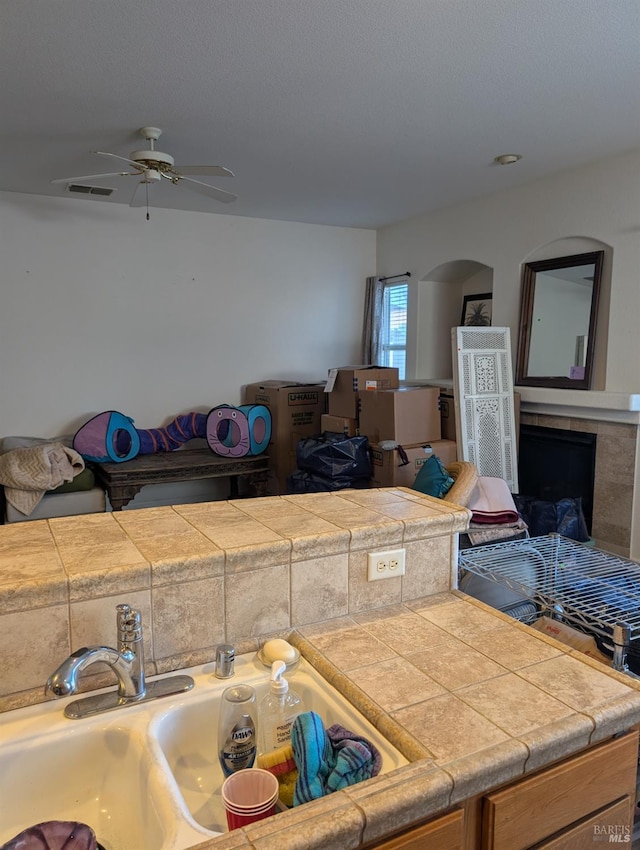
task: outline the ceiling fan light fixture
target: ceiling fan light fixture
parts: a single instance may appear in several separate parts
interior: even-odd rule
[[[174,166],[174,158],[170,155],[163,152],[151,149],[153,150],[140,150],[131,152],[129,159],[134,162],[139,162],[143,165],[150,162],[156,163],[160,165]]]
[[[494,158],[494,163],[501,165],[509,165],[514,164],[522,159],[522,155],[516,154],[502,154],[504,155],[499,155]]]
[[[139,132],[148,144],[148,149],[132,151],[128,157],[106,151],[91,151],[100,156],[107,157],[119,163],[126,163],[130,170],[55,179],[50,183],[59,184],[79,184],[98,179],[105,179],[115,177],[135,177],[138,181],[137,186],[144,185],[146,190],[145,201],[148,208],[148,194],[149,186],[167,179],[174,185],[182,184],[186,187],[206,195],[222,203],[229,203],[237,199],[236,195],[188,175],[197,175],[219,177],[233,177],[233,171],[218,165],[189,165],[176,167],[173,156],[155,149],[155,143],[162,133],[158,127],[142,127]],[[81,187],[71,190],[81,194],[88,194],[92,192],[91,188]],[[129,206],[135,206],[137,187]],[[110,190],[102,192],[98,190],[95,194],[107,194]]]

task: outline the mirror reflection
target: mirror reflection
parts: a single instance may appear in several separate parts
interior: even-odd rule
[[[590,386],[593,361],[594,341],[603,252],[583,254],[529,263],[524,266],[521,320],[516,375],[516,384],[586,389]]]

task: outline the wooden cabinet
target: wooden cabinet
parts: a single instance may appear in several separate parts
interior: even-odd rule
[[[456,810],[451,812],[375,845],[375,850],[464,850],[463,839],[463,810]]]
[[[534,846],[556,850],[580,847],[579,841],[593,841],[601,827],[604,835],[609,827],[618,827],[622,833],[632,825],[638,755],[638,733],[634,732],[596,746],[553,767],[542,770],[505,788],[484,796],[482,806],[482,850],[525,850]]]
[[[594,842],[631,844],[638,758],[638,732],[634,731],[600,744],[504,787],[469,800],[461,807],[372,845],[367,845],[368,850],[593,850]],[[610,839],[610,834],[621,837]]]
[[[594,850],[594,842],[599,841],[612,844],[609,835],[621,836],[619,843],[625,844],[631,849],[631,829],[628,825],[630,810],[634,808],[629,797],[624,797],[622,800],[607,807],[596,814],[565,830],[561,834],[538,845],[536,850]]]

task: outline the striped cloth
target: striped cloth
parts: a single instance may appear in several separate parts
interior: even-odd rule
[[[298,773],[294,794],[294,805],[299,805],[370,778],[378,774],[382,765],[382,757],[376,747],[365,738],[349,731],[339,724],[335,724],[325,731],[322,719],[314,712],[310,711],[299,714],[292,725],[291,740]]]

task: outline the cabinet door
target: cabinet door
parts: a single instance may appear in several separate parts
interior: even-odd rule
[[[630,825],[633,807],[631,798],[626,797],[564,832],[560,835],[536,846],[536,850],[594,850],[594,842],[614,843],[610,836],[619,836],[615,843],[625,845],[631,849],[631,841],[632,829]]]
[[[410,830],[375,846],[376,850],[463,850],[463,810],[457,810]]]
[[[626,796],[634,796],[638,753],[638,732],[633,732],[595,747],[581,754],[485,797],[483,809],[483,850],[525,850]]]

